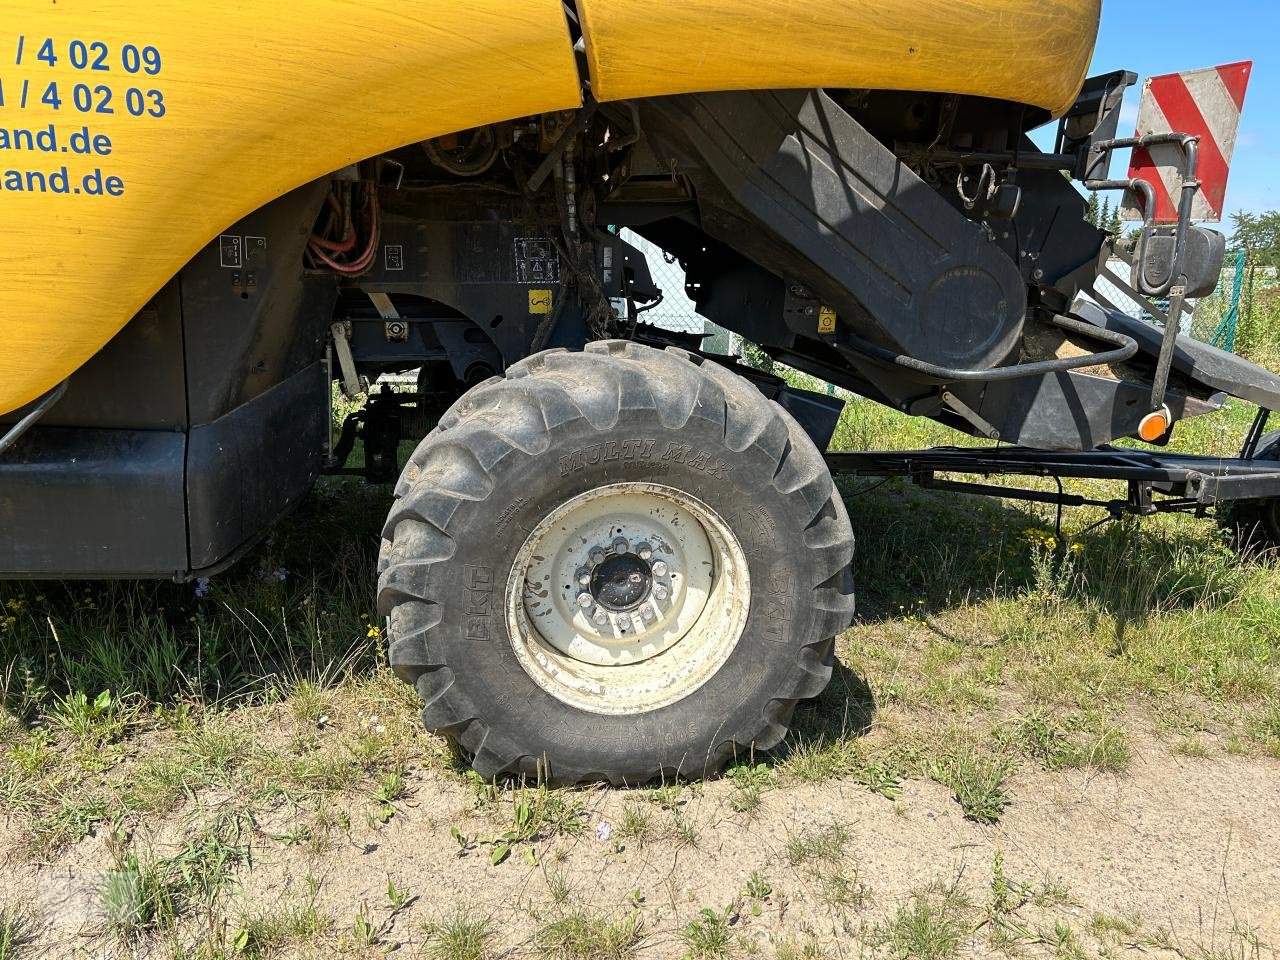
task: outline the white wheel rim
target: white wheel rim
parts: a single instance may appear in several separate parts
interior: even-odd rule
[[[506,611],[512,644],[521,666],[541,688],[563,702],[592,713],[618,715],[645,713],[675,703],[702,687],[725,663],[743,632],[749,607],[750,585],[745,552],[728,526],[713,510],[692,496],[666,486],[634,482],[604,486],[580,495],[553,511],[533,530],[517,555],[506,590]]]

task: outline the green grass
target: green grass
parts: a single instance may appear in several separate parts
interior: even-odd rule
[[[968,916],[970,905],[966,898],[952,886],[935,885],[910,897],[877,931],[877,939],[890,955],[906,960],[950,960],[958,955],[972,932],[973,925]]]
[[[616,920],[585,911],[575,911],[542,927],[535,935],[535,943],[542,956],[556,960],[623,960],[632,956],[641,939],[638,919],[632,915]]]
[[[491,956],[490,947],[494,932],[491,921],[486,917],[474,913],[466,908],[461,908],[441,921],[427,925],[424,931],[428,936],[426,956],[434,960],[487,960]]]
[[[33,946],[35,935],[35,924],[31,915],[25,908],[16,903],[0,903],[0,960],[18,960],[22,957],[36,955]]]
[[[771,757],[745,757],[729,771],[720,814],[738,823],[767,815],[770,792],[841,779],[894,802],[905,779],[933,779],[946,785],[966,817],[989,824],[1018,802],[1019,777],[1042,770],[1126,776],[1152,735],[1207,764],[1227,755],[1280,755],[1280,564],[1237,559],[1211,520],[1163,516],[1083,530],[1102,516],[1097,510],[1067,510],[1059,539],[1049,509],[929,492],[901,482],[838,477],[858,538],[859,619],[839,641],[834,682],[817,701],[799,706],[786,747]],[[264,841],[318,853],[346,842],[354,823],[383,830],[413,799],[420,770],[465,782],[457,756],[419,728],[417,695],[389,670],[371,597],[387,490],[325,480],[299,510],[241,563],[205,586],[144,583],[0,583],[0,801],[22,833],[25,856],[47,859],[88,836],[125,833],[147,818],[189,815],[206,791],[233,797],[243,817],[281,808],[292,818],[288,832]],[[226,892],[251,865],[247,844],[222,833],[204,846],[204,822],[195,824],[183,866],[126,840],[109,895],[114,928],[138,937],[228,910]],[[540,861],[559,839],[590,845],[587,792],[473,782],[479,828],[468,827],[472,855],[488,857],[506,843],[511,864]],[[655,843],[696,848],[715,823],[692,802],[698,791],[673,783],[629,797],[613,825],[629,856]],[[793,833],[783,856],[834,912],[861,903],[859,874],[833,833]],[[869,403],[856,402],[840,421],[838,447],[903,448],[973,441]],[[551,956],[625,955],[640,936],[623,921],[573,913],[540,928],[538,949]],[[1174,448],[1231,453],[1252,412],[1236,403],[1220,415],[1180,426]],[[950,907],[932,895],[912,901],[886,944],[910,942],[915,921],[921,943],[944,956]],[[255,943],[305,942],[309,923],[327,926],[313,937],[341,941],[325,920],[286,914],[236,920]],[[1069,482],[1068,490],[1096,497],[1123,496],[1112,484]],[[561,910],[574,901],[567,887],[554,899]]]

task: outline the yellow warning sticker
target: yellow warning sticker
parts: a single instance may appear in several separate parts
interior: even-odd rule
[[[553,302],[553,294],[551,290],[535,290],[529,290],[529,314],[534,315],[543,314],[543,315],[551,313]]]
[[[818,333],[823,334],[832,334],[836,332],[837,313],[834,309],[824,306],[819,310],[818,327]]]

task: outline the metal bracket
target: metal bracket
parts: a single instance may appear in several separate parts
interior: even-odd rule
[[[64,381],[36,401],[34,407],[6,432],[0,439],[0,457],[6,452],[54,405],[62,398],[66,391],[69,381]]]
[[[331,324],[331,332],[340,370],[342,374],[342,388],[345,395],[350,398],[356,398],[365,392],[355,362],[350,343],[351,325],[349,321],[338,321]]]
[[[941,394],[941,398],[946,405],[978,430],[981,435],[993,440],[1001,440],[1001,435],[998,429],[988,421],[983,418],[975,411],[949,390],[944,389]]]

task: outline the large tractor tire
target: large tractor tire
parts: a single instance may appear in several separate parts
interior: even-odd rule
[[[788,413],[728,369],[688,353],[617,341],[590,344],[583,353],[552,351],[530,357],[463,396],[415,452],[403,473],[385,530],[380,560],[379,611],[386,618],[391,664],[422,695],[426,727],[453,738],[485,779],[511,774],[565,783],[595,780],[637,785],[661,776],[704,776],[783,740],[796,702],[819,695],[832,676],[834,638],[850,624],[853,611],[851,527],[820,452]]]
[[[1280,497],[1261,500],[1238,501],[1230,504],[1223,516],[1222,523],[1231,534],[1238,551],[1247,556],[1273,556],[1280,552]],[[1254,460],[1277,461],[1276,468],[1280,472],[1280,431],[1273,431],[1260,438]]]

